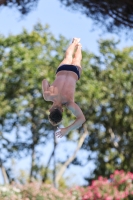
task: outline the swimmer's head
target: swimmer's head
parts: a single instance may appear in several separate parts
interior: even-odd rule
[[[50,123],[54,126],[56,126],[61,123],[62,119],[62,113],[63,111],[61,107],[57,106],[52,106],[51,110],[50,108],[50,113],[48,118],[49,118]]]

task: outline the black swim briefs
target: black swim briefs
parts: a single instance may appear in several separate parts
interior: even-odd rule
[[[65,64],[63,65],[62,65],[57,69],[56,74],[60,71],[64,70],[69,71],[75,72],[77,75],[79,80],[80,76],[79,68],[78,67],[74,65]]]

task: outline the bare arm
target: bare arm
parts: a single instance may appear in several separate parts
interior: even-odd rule
[[[46,101],[48,101],[48,97],[47,92],[49,88],[50,85],[49,84],[47,80],[45,78],[42,82],[42,88],[43,96]]]
[[[76,119],[74,123],[67,127],[66,128],[68,129],[68,133],[69,132],[80,127],[85,121],[85,117],[84,117],[83,113],[80,108],[76,103],[72,102],[66,107],[76,116]]]
[[[72,102],[66,107],[76,116],[76,120],[69,126],[68,127],[59,129],[57,133],[56,131],[56,136],[61,138],[61,137],[65,135],[71,131],[78,128],[85,122],[85,118],[81,110],[77,104],[73,102]]]

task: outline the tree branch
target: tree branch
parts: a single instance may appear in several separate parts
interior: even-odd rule
[[[7,3],[6,2],[6,0],[0,0],[0,5]]]
[[[5,167],[4,168],[1,158],[0,160],[0,166],[3,178],[4,182],[4,184],[8,184],[9,182],[8,176],[7,175]]]
[[[44,183],[46,181],[47,177],[48,170],[51,160],[55,153],[55,149],[57,145],[57,141],[55,139],[55,134],[54,135],[54,147],[52,152],[50,156],[46,167],[45,170],[42,181]],[[55,133],[55,131],[53,132]]]
[[[81,147],[88,133],[87,129],[85,126],[85,131],[81,137],[80,138],[78,142],[77,148],[76,149],[73,154],[64,164],[61,168],[59,172],[56,177],[56,182],[57,184],[64,173],[69,164],[74,160],[76,156],[78,151]]]

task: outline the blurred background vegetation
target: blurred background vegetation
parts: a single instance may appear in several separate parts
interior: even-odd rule
[[[69,157],[56,159],[56,153],[58,146],[58,142],[54,134],[55,131],[48,121],[48,110],[51,103],[43,101],[41,86],[41,81],[45,78],[51,83],[54,81],[55,73],[57,67],[62,60],[66,49],[70,42],[62,35],[55,37],[50,30],[48,25],[44,26],[40,23],[36,23],[31,32],[28,32],[25,28],[20,34],[7,36],[0,35],[0,167],[5,184],[16,182],[26,183],[36,180],[45,183],[51,183],[55,186],[68,187],[67,181],[63,176],[64,172],[70,165],[83,167],[92,160],[95,164],[95,169],[91,171],[91,175],[84,177],[88,186],[94,178],[95,179],[100,175],[108,177],[117,169],[133,172],[133,100],[133,46],[120,49],[118,47],[120,41],[114,39],[106,40],[99,39],[98,44],[98,54],[93,53],[83,48],[83,59],[82,63],[83,69],[81,79],[77,83],[75,98],[75,102],[80,106],[86,118],[85,124],[77,130],[68,134],[63,142],[68,144],[71,140],[77,146],[74,153]],[[20,175],[16,177],[14,172],[13,174],[14,159],[20,160],[27,157],[29,155],[31,160],[30,167],[30,172],[20,171]],[[0,1],[1,5],[10,6],[17,6],[23,15],[28,13],[32,7],[30,3],[37,3],[37,1],[32,1],[26,4],[25,1],[4,1]],[[42,154],[47,155],[49,151],[43,152],[43,149],[49,141],[53,144],[53,149],[46,164],[42,164],[41,159]],[[67,125],[74,119],[69,112],[65,110],[63,125]],[[85,160],[77,158],[77,152],[82,150],[91,152]],[[121,28],[125,29],[129,28],[132,29],[132,26],[124,26],[124,20],[120,27],[115,23],[115,30]],[[124,6],[129,8],[129,4],[125,2]],[[52,162],[53,168],[49,168]],[[9,164],[9,160],[13,161]]]

